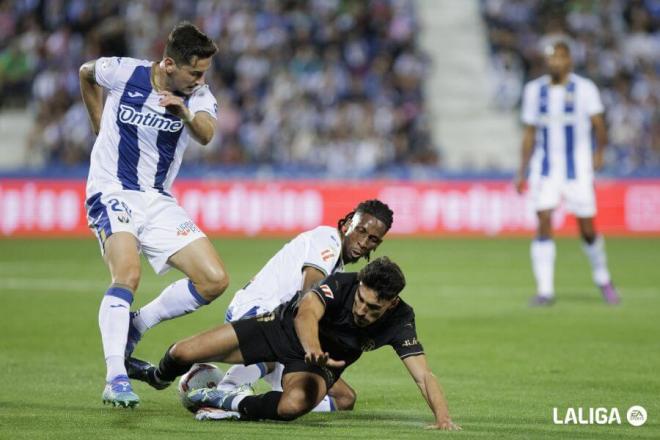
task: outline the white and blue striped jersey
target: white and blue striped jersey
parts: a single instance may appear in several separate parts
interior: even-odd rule
[[[550,75],[545,75],[526,84],[524,91],[522,106],[522,123],[537,127],[535,148],[530,164],[530,179],[543,177],[562,180],[593,180],[593,167],[592,163],[593,143],[591,117],[604,111],[596,85],[589,79],[571,73],[565,85],[552,85]]]
[[[337,228],[328,226],[319,226],[311,230],[301,233],[289,242],[276,253],[245,287],[236,292],[228,308],[226,318],[227,322],[254,316],[261,311],[271,311],[281,304],[290,300],[303,286],[303,269],[308,266],[316,268],[326,276],[343,271],[344,267],[341,258],[341,237]]]
[[[102,115],[100,131],[92,151],[87,186],[87,195],[120,190],[154,191],[167,195],[179,170],[183,155],[189,141],[188,130],[180,119],[166,112],[165,108],[158,104],[160,97],[153,88],[151,80],[153,62],[123,57],[98,58],[95,65],[96,82],[108,91]],[[204,111],[216,118],[217,102],[207,85],[203,85],[183,100],[193,114]]]

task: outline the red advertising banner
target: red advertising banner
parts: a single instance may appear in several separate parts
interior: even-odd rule
[[[356,182],[352,181],[287,181],[269,182],[182,180],[175,185],[174,194],[200,228],[211,236],[234,235],[290,235],[323,224],[333,225],[363,199],[378,198],[389,204],[396,214],[392,233],[400,235],[530,235],[537,221],[528,198],[517,194],[509,182],[497,181],[459,181],[427,182],[383,181]],[[8,179],[0,181],[0,236],[84,236],[92,234],[87,227],[85,208],[85,183],[81,180],[45,180]],[[596,186],[598,205],[597,224],[600,231],[612,235],[660,235],[660,180],[626,180],[622,181],[600,181]],[[555,230],[560,234],[575,234],[576,226],[572,217],[560,206],[554,216]]]

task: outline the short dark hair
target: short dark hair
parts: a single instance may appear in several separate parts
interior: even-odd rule
[[[374,260],[361,269],[358,275],[358,280],[368,287],[376,291],[379,300],[385,299],[391,300],[398,296],[405,286],[406,282],[402,271],[398,265],[385,256]]]
[[[349,221],[356,212],[372,215],[383,223],[389,231],[393,223],[393,212],[388,205],[376,199],[371,199],[359,203],[355,209],[349,213],[343,218],[338,221],[338,228],[340,228]]]
[[[183,21],[176,26],[169,35],[167,43],[164,52],[164,56],[172,58],[177,65],[190,65],[194,56],[200,59],[208,58],[214,55],[218,49],[214,42],[205,34],[199,30],[196,26],[189,22]]]

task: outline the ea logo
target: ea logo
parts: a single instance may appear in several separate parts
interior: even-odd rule
[[[643,406],[636,405],[629,408],[626,415],[628,421],[631,426],[637,427],[642,426],[646,422],[647,418],[647,412]]]

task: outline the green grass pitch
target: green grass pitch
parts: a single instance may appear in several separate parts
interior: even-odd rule
[[[392,350],[387,347],[367,354],[344,375],[359,393],[354,412],[306,416],[292,423],[248,422],[198,422],[180,406],[173,388],[158,392],[140,383],[134,385],[143,402],[136,410],[115,409],[101,405],[104,369],[97,319],[99,302],[109,280],[94,240],[0,240],[0,439],[223,439],[266,438],[383,439],[449,436],[457,438],[536,438],[583,439],[660,438],[660,239],[613,239],[607,241],[611,271],[624,300],[620,307],[607,307],[590,280],[588,265],[577,240],[559,239],[556,278],[558,302],[550,309],[529,309],[526,302],[534,290],[529,260],[528,239],[389,239],[378,250],[401,264],[409,282],[403,296],[416,309],[418,331],[432,368],[444,386],[454,419],[464,427],[461,433],[444,433],[422,429],[433,418],[412,381]],[[156,362],[170,343],[221,322],[233,291],[247,281],[284,241],[259,239],[223,239],[214,241],[232,276],[232,284],[224,297],[194,314],[162,324],[146,335],[135,354]],[[553,425],[552,407],[558,407],[563,417],[568,407],[617,407],[621,413],[623,425]],[[135,306],[145,304],[178,274],[158,278],[145,263]],[[648,410],[648,422],[638,429],[627,425],[625,411],[636,403]]]

